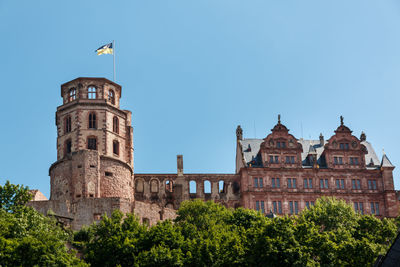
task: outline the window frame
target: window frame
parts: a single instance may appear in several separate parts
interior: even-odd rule
[[[89,85],[91,86],[88,86],[87,91],[88,96],[86,97],[89,99],[97,99],[97,87],[93,85]]]

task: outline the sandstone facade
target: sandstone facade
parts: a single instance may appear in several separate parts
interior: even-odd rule
[[[143,223],[153,224],[160,220],[173,219],[182,201],[198,198],[217,202],[231,208],[244,207],[258,210],[264,213],[287,214],[295,214],[314,203],[316,199],[322,196],[335,196],[352,204],[356,210],[362,213],[374,214],[380,217],[396,217],[398,213],[398,200],[393,182],[393,166],[385,154],[380,161],[363,132],[359,139],[353,135],[351,130],[343,124],[343,119],[333,135],[326,142],[321,134],[319,141],[299,139],[289,133],[278,117],[278,122],[265,139],[245,139],[240,125],[236,131],[237,138],[236,169],[235,174],[187,174],[183,172],[183,156],[177,155],[177,174],[134,174],[133,139],[132,118],[130,111],[120,109],[121,86],[104,78],[78,78],[61,85],[62,105],[57,108],[56,116],[57,136],[57,161],[51,165],[49,172],[51,187],[51,193],[49,201],[37,190],[32,191],[34,198],[29,204],[42,213],[53,211],[60,220],[76,229],[100,220],[104,214],[110,215],[116,208],[126,213],[132,212],[139,216]]]

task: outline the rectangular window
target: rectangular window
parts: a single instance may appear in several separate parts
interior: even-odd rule
[[[277,142],[277,148],[280,148],[281,147],[281,143],[279,142]]]
[[[359,209],[361,214],[364,214],[363,204],[361,201],[359,204]]]
[[[359,211],[358,202],[354,202],[354,209],[357,213]]]
[[[298,187],[296,185],[296,178],[293,178],[292,181],[293,188],[294,188]]]
[[[276,187],[279,188],[280,188],[280,178],[276,178]]]
[[[376,215],[380,215],[379,210],[379,204],[377,201],[375,204],[375,213]]]
[[[274,158],[275,157],[271,156],[270,157],[269,163],[274,163]]]
[[[311,202],[307,201],[305,203],[306,208],[309,209],[310,209],[310,203]]]
[[[259,178],[259,187],[262,188],[263,186],[263,178]]]
[[[289,177],[287,180],[287,186],[288,188],[292,188],[292,181]]]
[[[343,158],[342,157],[338,157],[339,163],[341,166],[343,163]]]
[[[323,179],[320,179],[320,189],[323,189],[324,187],[324,183]]]
[[[344,143],[340,143],[340,149],[342,149],[343,151],[344,147]]]
[[[357,189],[361,189],[361,183],[359,179],[356,180],[357,184]]]
[[[286,161],[284,162],[289,163],[290,163],[290,157],[288,156],[286,156]]]
[[[309,179],[309,184],[308,184],[310,189],[312,189],[313,188],[312,179]]]
[[[346,188],[344,186],[344,179],[341,179],[341,189],[342,189]]]
[[[293,201],[291,201],[289,202],[290,214],[293,214],[294,212],[294,210]]]
[[[88,149],[93,150],[97,150],[97,142],[96,138],[89,138],[88,137],[87,142]]]
[[[306,189],[308,189],[308,179],[304,179],[304,183],[303,181],[304,187]]]
[[[325,188],[327,189],[329,188],[328,184],[329,186],[328,179],[325,179]]]
[[[352,189],[356,189],[356,183],[355,179],[352,179]]]
[[[258,178],[254,178],[254,188],[258,188]]]
[[[340,189],[340,179],[336,179],[336,189]]]
[[[299,209],[298,208],[298,201],[295,201],[294,204],[295,210],[295,214],[298,214]]]
[[[259,211],[260,209],[260,205],[259,201],[256,201],[256,210]]]
[[[371,191],[372,187],[372,181],[370,180],[368,180],[368,189],[370,189]]]
[[[370,203],[371,213],[371,214],[375,214],[375,204],[376,203],[372,202]]]
[[[335,165],[338,164],[338,157],[334,157],[334,163]]]
[[[348,150],[349,148],[349,143],[345,143],[345,149]]]
[[[290,161],[293,165],[295,163],[295,159],[294,156],[292,156],[290,157]]]
[[[261,201],[261,211],[264,215],[265,213],[264,201]]]
[[[285,148],[286,147],[286,143],[285,142],[281,142],[282,148]]]
[[[279,163],[279,157],[277,156],[275,156],[275,163]]]
[[[273,201],[273,212],[276,214],[282,214],[282,206],[281,201]]]
[[[272,188],[275,188],[276,187],[275,178],[272,178],[271,185]]]
[[[378,189],[377,188],[376,180],[372,180],[372,189],[374,190]]]

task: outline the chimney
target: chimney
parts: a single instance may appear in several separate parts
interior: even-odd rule
[[[323,147],[324,145],[324,137],[321,132],[319,138],[320,142],[320,146]]]
[[[242,140],[243,138],[243,131],[240,125],[238,125],[236,131],[237,140]]]
[[[183,155],[177,155],[177,172],[178,176],[181,175],[183,175]]]

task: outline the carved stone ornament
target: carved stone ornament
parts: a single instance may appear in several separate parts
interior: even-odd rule
[[[334,140],[332,144],[333,148],[337,148],[338,145],[336,141],[335,142]]]
[[[355,148],[357,147],[357,142],[355,141],[352,142],[352,147]]]
[[[274,141],[272,139],[269,141],[269,145],[273,147],[274,145]]]

